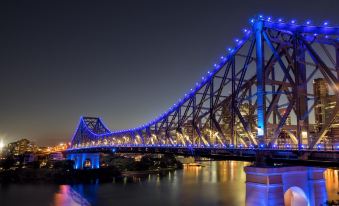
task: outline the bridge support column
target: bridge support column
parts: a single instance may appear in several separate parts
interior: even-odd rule
[[[75,162],[74,167],[74,169],[99,169],[100,165],[100,153],[74,153],[72,154],[68,154],[67,157],[68,160],[72,160]]]
[[[296,166],[290,167],[274,167],[270,168],[249,166],[244,168],[246,175],[246,205],[275,206],[293,205],[306,206],[317,206],[325,203],[327,196],[324,177],[323,176],[324,169],[320,168],[316,168]]]
[[[265,81],[264,62],[265,64],[264,57],[264,42],[262,34],[263,30],[263,23],[262,21],[258,21],[253,25],[254,33],[255,31],[256,45],[256,54],[257,60],[256,64],[257,86],[256,84],[257,90],[257,94],[256,92],[257,100],[257,125],[258,129],[257,130],[258,144],[263,144],[265,140],[266,136],[266,128],[265,113],[266,109],[265,98]]]

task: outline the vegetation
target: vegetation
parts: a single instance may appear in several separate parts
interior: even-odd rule
[[[117,156],[107,156],[102,158],[100,169],[74,170],[74,161],[70,160],[51,160],[46,162],[39,160],[33,161],[25,164],[21,157],[15,158],[10,156],[0,161],[0,182],[3,183],[12,183],[10,182],[22,183],[53,182],[63,184],[69,184],[73,183],[98,181],[103,182],[112,181],[114,177],[118,177],[121,176],[121,172],[132,171],[153,171],[151,172],[159,171],[159,172],[165,169],[178,169],[182,168],[182,164],[178,161],[176,159],[174,155],[164,155],[159,158],[151,155],[144,155],[138,162],[133,158],[115,155]]]
[[[339,200],[334,201],[334,200],[330,201],[326,201],[325,204],[327,206],[339,206]]]

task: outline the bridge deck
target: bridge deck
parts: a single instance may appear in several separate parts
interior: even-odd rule
[[[196,147],[177,147],[145,146],[102,146],[98,147],[94,147],[73,149],[68,150],[65,152],[69,154],[74,153],[135,153],[148,154],[146,153],[155,154],[172,154],[186,156],[197,156],[215,159],[235,160],[244,161],[255,161],[258,153],[260,153],[265,157],[267,162],[274,164],[275,163],[282,163],[296,165],[301,165],[333,167],[339,167],[339,150],[316,150],[304,149],[300,150],[296,149],[280,149],[258,148],[228,148]]]

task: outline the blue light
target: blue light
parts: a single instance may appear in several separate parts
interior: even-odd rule
[[[213,68],[212,73],[209,70],[208,73],[209,75],[204,76],[201,83],[196,83],[197,86],[195,90],[191,89],[189,95],[185,94],[185,98],[181,99],[174,105],[176,108],[171,107],[167,112],[163,114],[146,124],[137,127],[132,129],[118,130],[112,132],[108,130],[103,134],[96,134],[88,128],[84,121],[82,116],[77,129],[73,135],[71,142],[72,142],[79,129],[83,129],[91,135],[96,138],[105,137],[114,134],[118,134],[119,135],[125,133],[129,135],[128,132],[134,133],[135,132],[146,128],[159,121],[167,115],[170,115],[173,111],[173,110],[177,108],[181,105],[189,98],[193,96],[195,92],[202,88],[200,87],[212,78],[210,77],[215,74],[233,54],[233,53],[241,48],[241,44],[247,41],[250,37],[251,30],[245,28],[243,31],[245,32],[245,36],[241,39],[235,39],[236,45],[234,49],[228,47],[229,54],[224,56],[220,56],[219,64],[213,64],[217,68]],[[296,29],[304,29],[309,32],[313,32],[315,37],[319,35],[314,32],[320,33],[318,32],[324,33],[321,31],[326,31],[324,34],[324,38],[329,38],[332,33],[332,28],[325,28],[321,29],[321,27],[314,27],[312,26],[305,28],[306,25],[312,25],[312,20],[306,20],[303,28],[298,25],[291,25],[279,24],[279,28]],[[255,23],[259,20],[271,22],[276,20],[268,16],[264,17],[263,15],[259,15],[259,17],[249,19],[251,23]],[[322,25],[326,27],[330,25],[328,21],[324,21]],[[276,22],[284,22],[282,18],[278,18]],[[295,20],[291,20],[290,23],[295,24],[298,22]],[[276,26],[275,24],[269,23],[268,26]],[[288,145],[284,145],[288,148],[292,146]],[[305,147],[302,145],[298,145],[302,148]],[[339,149],[339,146],[335,146],[336,149]],[[322,145],[317,145],[318,149]],[[274,144],[273,147],[277,147]],[[81,147],[86,147],[85,145]],[[339,39],[335,40],[339,41]]]

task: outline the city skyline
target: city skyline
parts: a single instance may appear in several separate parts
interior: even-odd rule
[[[33,3],[19,6],[3,2],[2,20],[5,28],[2,34],[1,63],[5,73],[0,77],[1,97],[0,139],[8,143],[23,138],[31,139],[40,145],[54,144],[61,141],[70,141],[78,120],[81,115],[98,116],[103,118],[110,129],[117,130],[137,126],[152,119],[164,111],[194,85],[220,55],[224,53],[228,45],[232,45],[232,39],[242,36],[241,30],[250,17],[259,13],[303,21],[312,16],[312,20],[319,23],[325,20],[336,21],[335,11],[316,15],[312,14],[322,6],[326,10],[337,10],[336,5],[331,5],[331,0],[321,5],[286,2],[284,11],[280,13],[275,10],[276,5],[267,1],[261,3],[246,1],[231,2],[232,5],[245,4],[240,15],[235,11],[222,12],[224,1],[212,5],[205,2],[166,3],[166,4],[150,2],[144,3],[115,3],[111,5],[103,4],[92,5],[84,3],[82,5],[42,3],[38,8]],[[307,11],[301,14],[296,11],[307,6]],[[139,6],[146,7],[141,11],[137,10]]]

